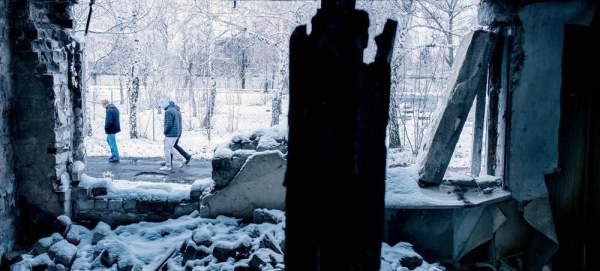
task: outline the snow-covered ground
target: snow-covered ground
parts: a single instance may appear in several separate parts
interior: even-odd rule
[[[253,258],[271,258],[273,271],[282,266],[282,255],[265,250],[264,240],[268,234],[274,243],[280,244],[285,238],[285,213],[277,210],[264,210],[279,219],[277,223],[242,224],[239,219],[221,216],[215,219],[202,218],[196,213],[158,223],[142,222],[112,229],[102,222],[92,229],[73,224],[68,232],[62,235],[57,233],[40,240],[33,253],[24,256],[25,260],[13,266],[11,271],[24,270],[37,264],[55,265],[61,261],[69,262],[72,270],[112,270],[137,266],[146,269],[154,267],[169,254],[175,255],[166,261],[167,270],[233,270],[237,267],[250,266]],[[214,129],[209,133],[201,127],[202,113],[192,118],[190,107],[185,101],[177,101],[181,107],[184,118],[184,132],[179,144],[197,159],[211,159],[216,146],[235,136],[270,127],[271,117],[270,93],[239,93],[223,92],[218,94],[214,117]],[[162,138],[162,115],[155,109],[138,112],[140,139],[129,139],[128,106],[117,103],[121,113],[122,132],[116,135],[121,157],[159,157],[163,155]],[[402,242],[397,244],[382,243],[382,270],[407,270],[405,265],[419,263],[414,270],[421,271],[446,270],[441,265],[424,261],[412,248],[411,244]],[[92,135],[85,138],[85,145],[88,156],[109,156],[109,151],[103,129],[104,109],[98,104],[88,102],[88,113],[92,114]],[[402,174],[397,174],[398,167],[391,167],[388,177],[398,178],[387,182],[401,182],[400,177],[417,172],[414,165],[415,155],[408,149],[390,149],[388,153],[388,165],[400,165],[407,170]],[[468,121],[451,162],[451,167],[465,169],[470,165],[470,151],[472,132],[472,121]],[[215,247],[246,248],[249,255],[220,259],[215,253]],[[208,254],[200,260],[188,261],[186,267],[185,250],[191,246],[197,251],[204,251]],[[288,99],[284,96],[283,107],[280,125],[286,127]],[[140,188],[127,187],[128,180],[115,180],[123,183],[123,190]],[[177,191],[153,186],[145,189],[158,189],[162,192]],[[416,187],[416,183],[408,186]]]
[[[92,229],[73,224],[67,216],[58,217],[62,225],[70,225],[65,234],[55,233],[51,236],[40,239],[31,253],[23,255],[24,260],[12,265],[11,271],[39,270],[43,265],[49,270],[168,270],[181,271],[185,270],[208,271],[259,270],[283,270],[285,267],[281,250],[285,239],[285,215],[281,210],[260,210],[269,216],[268,220],[258,224],[252,223],[243,224],[239,219],[221,216],[213,219],[199,217],[197,210],[188,215],[158,223],[143,222],[119,227],[112,230],[107,224],[101,222]],[[440,271],[445,269],[437,263],[428,263],[413,249],[411,244],[402,242],[391,246],[382,242],[381,271],[404,270],[427,271]]]
[[[189,99],[174,100],[180,106],[183,116],[184,131],[179,144],[196,159],[211,159],[216,146],[227,141],[235,135],[249,133],[259,129],[265,129],[271,126],[271,102],[272,94],[254,91],[238,92],[221,90],[217,93],[213,123],[213,128],[209,134],[207,130],[201,126],[204,115],[204,107],[197,107],[197,116],[193,117]],[[117,143],[121,157],[163,157],[162,138],[163,118],[164,114],[155,109],[149,109],[138,112],[138,130],[141,138],[135,139],[129,139],[129,115],[127,105],[116,102],[115,105],[120,109],[122,132],[117,134]],[[98,102],[103,97],[110,98],[108,92],[110,88],[104,87],[104,95],[98,95],[96,103],[88,102],[88,112],[91,116],[92,126],[92,135],[85,138],[85,145],[88,156],[106,156],[110,154],[103,128],[104,110]],[[470,165],[473,128],[472,117],[468,117],[450,164],[450,168],[466,170]],[[391,164],[413,164],[416,157],[408,146],[401,149],[388,149],[388,159]],[[281,125],[285,126],[287,122],[288,96],[284,94],[282,105],[282,114],[279,119]],[[408,135],[414,135],[415,126],[413,118],[404,121]],[[414,138],[409,137],[408,141],[414,142]]]

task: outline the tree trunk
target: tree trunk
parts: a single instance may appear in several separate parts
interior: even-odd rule
[[[207,128],[207,136],[209,141],[211,140],[212,122],[212,118],[214,114],[214,108],[216,96],[217,88],[216,77],[214,67],[214,54],[215,48],[213,33],[212,21],[209,18],[206,29],[207,29],[208,59],[208,72],[210,83],[209,92],[207,96],[206,108],[206,112],[205,117],[202,123],[202,127]],[[206,6],[206,10],[210,13],[212,12],[211,5],[210,1],[204,1],[204,5]]]
[[[126,73],[124,74],[119,74],[118,81],[119,79],[119,86],[120,100],[119,104],[124,104],[124,91],[125,87],[123,85],[123,75],[127,76]],[[111,95],[110,99],[114,104],[114,99],[112,94],[112,90],[111,91]]]
[[[129,92],[129,119],[130,129],[129,134],[131,139],[135,139],[139,138],[139,135],[137,121],[137,107],[139,95],[139,69],[140,71],[138,54],[139,50],[139,42],[137,36],[137,17],[139,10],[139,0],[135,0],[132,12],[133,19],[132,23],[133,25],[132,27],[136,34],[134,34],[134,47],[132,59],[133,61],[131,71],[131,88]]]
[[[279,92],[274,94],[272,101],[272,117],[271,126],[274,126],[279,124],[279,118],[281,114],[282,98],[282,94],[280,90]]]
[[[210,82],[209,93],[207,99],[206,114],[202,126],[207,129],[208,140],[210,140],[211,136],[212,124],[212,118],[214,114],[214,108],[216,97],[217,88],[216,77],[214,69],[214,65],[213,61],[212,50],[209,56],[208,66]]]
[[[139,135],[137,123],[137,106],[139,94],[139,77],[136,76],[133,80],[132,85],[132,90],[129,96],[129,118],[130,130],[129,134],[131,139],[135,139],[139,138]]]
[[[242,60],[240,74],[241,85],[241,89],[245,89],[246,87],[246,70],[249,64],[248,61],[247,55],[245,50],[242,50]]]
[[[397,87],[393,87],[392,89],[390,101],[389,120],[389,127],[388,131],[389,141],[389,148],[401,148],[402,146],[400,135],[400,126],[398,120],[399,115],[398,114],[398,108],[399,106],[397,100]],[[393,82],[392,86],[396,85]]]
[[[187,69],[187,73],[185,78],[183,87],[188,89],[188,97],[190,100],[192,112],[192,116],[195,117],[197,116],[197,111],[196,104],[195,93],[193,89],[194,83],[194,79],[193,68],[194,62],[190,60]]]
[[[279,125],[279,118],[281,114],[282,96],[284,89],[287,75],[286,70],[284,59],[286,58],[286,52],[282,49],[278,49],[279,60],[278,64],[279,82],[279,87],[277,92],[274,96],[272,102],[272,117],[271,126]]]

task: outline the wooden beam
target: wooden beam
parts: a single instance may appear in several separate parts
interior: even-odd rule
[[[471,165],[471,172],[472,176],[476,177],[480,175],[482,160],[483,133],[485,120],[486,90],[484,85],[477,93],[474,121],[473,133]]]
[[[442,180],[451,158],[465,122],[478,90],[485,88],[487,68],[490,60],[496,37],[494,33],[483,30],[477,30],[464,37],[458,52],[449,78],[441,111],[438,111],[434,126],[420,151],[419,183],[421,186],[438,185]]]
[[[375,61],[367,66],[363,61],[363,52],[367,45],[369,19],[367,13],[344,5],[353,1],[341,1],[334,7],[319,9],[312,20],[312,30],[309,35],[305,25],[297,27],[290,39],[290,85],[288,122],[289,132],[287,169],[284,182],[286,189],[286,243],[284,259],[287,271],[326,270],[347,270],[366,271],[379,270],[381,263],[380,255],[383,232],[385,193],[386,151],[385,140],[389,108],[391,79],[389,63],[391,56],[397,23],[388,19],[383,34],[376,37],[377,50]],[[363,218],[344,225],[345,230],[340,232],[339,223],[355,216],[358,212]],[[320,222],[314,225],[305,224],[306,219],[313,219]],[[349,239],[346,232],[362,232]]]

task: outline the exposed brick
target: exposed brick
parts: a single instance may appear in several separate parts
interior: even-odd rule
[[[110,211],[123,211],[123,201],[121,200],[109,200],[108,205],[109,212]]]
[[[124,210],[132,210],[136,209],[136,201],[134,200],[124,200],[122,205]]]
[[[94,201],[94,209],[97,210],[108,210],[108,200],[101,199],[97,199],[95,200]]]
[[[163,213],[166,209],[167,204],[166,201],[164,201],[152,200],[150,203],[150,208],[152,212],[159,213]]]
[[[94,200],[92,199],[87,199],[85,200],[80,200],[76,201],[75,206],[75,212],[88,211],[94,208]]]
[[[140,200],[136,201],[136,210],[142,213],[148,213],[152,211],[152,204],[151,200]]]
[[[85,188],[74,188],[72,191],[73,195],[73,199],[76,200],[87,199],[88,197],[88,190]]]
[[[194,202],[190,203],[182,203],[175,207],[174,213],[173,216],[176,217],[182,216],[184,215],[188,215],[194,211],[194,210],[198,210],[199,203],[197,202]]]

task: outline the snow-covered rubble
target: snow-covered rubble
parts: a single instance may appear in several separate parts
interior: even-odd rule
[[[262,271],[267,270],[284,270],[285,232],[285,213],[278,210],[256,209],[252,223],[240,219],[222,216],[213,219],[200,217],[198,210],[179,218],[156,223],[142,222],[113,228],[100,221],[92,230],[77,224],[70,224],[69,230],[63,234],[55,233],[38,241],[29,253],[22,254],[19,261],[11,265],[11,271],[43,270],[172,270],[176,271],[193,270],[201,271],[230,270]],[[445,270],[441,265],[429,264],[406,243],[400,243],[392,246],[382,243],[382,270],[407,270],[428,271]],[[66,217],[60,217],[61,225],[71,221]]]

